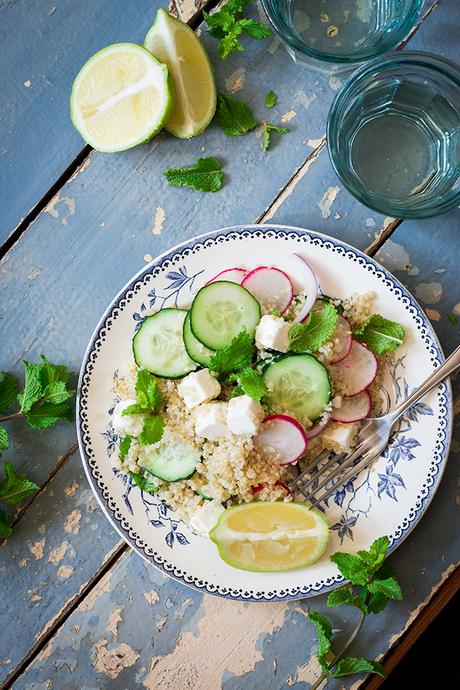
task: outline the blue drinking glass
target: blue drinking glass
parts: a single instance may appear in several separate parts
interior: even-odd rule
[[[417,21],[424,0],[351,0],[347,3],[342,0],[261,0],[264,10],[274,29],[284,42],[290,54],[296,61],[309,67],[324,72],[337,72],[348,70],[364,61],[378,56],[393,49],[405,38]]]
[[[365,64],[351,75],[336,96],[329,112],[327,130],[328,150],[333,167],[346,188],[365,205],[383,214],[400,218],[415,218],[430,217],[449,211],[460,204],[460,66],[430,53],[399,51]]]

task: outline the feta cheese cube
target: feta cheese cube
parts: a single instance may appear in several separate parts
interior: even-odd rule
[[[285,352],[289,351],[289,330],[292,324],[285,322],[283,318],[270,315],[264,315],[261,319],[257,328],[255,338],[257,348],[262,349],[268,348],[276,351]]]
[[[112,422],[114,431],[120,435],[130,435],[134,437],[138,436],[142,431],[144,424],[144,416],[139,414],[122,416],[122,412],[130,405],[137,404],[137,400],[133,399],[119,401],[113,411]]]
[[[353,423],[345,424],[339,423],[330,423],[322,433],[322,437],[325,447],[336,452],[349,452],[356,437],[359,424]]]
[[[256,434],[259,427],[265,416],[265,412],[261,404],[247,395],[243,395],[230,399],[228,403],[227,414],[227,422],[230,429],[233,433],[240,435],[248,435],[252,436]]]
[[[189,523],[193,530],[196,532],[207,536],[210,530],[214,528],[220,516],[224,510],[224,508],[220,502],[216,500],[205,501],[204,505],[200,507],[194,515],[190,519]]]
[[[178,386],[178,392],[189,410],[204,402],[208,402],[219,395],[221,390],[221,386],[215,377],[206,369],[202,369],[195,372],[190,373],[182,379]]]
[[[215,440],[229,436],[231,432],[227,424],[226,415],[227,404],[223,402],[211,402],[200,405],[195,412],[195,432],[197,436],[206,438],[210,440]]]

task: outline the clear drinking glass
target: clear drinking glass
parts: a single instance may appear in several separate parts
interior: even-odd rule
[[[296,61],[309,67],[324,72],[337,72],[348,70],[366,60],[379,56],[397,46],[407,35],[416,22],[424,0],[261,0],[266,14],[275,30],[283,40],[290,54]]]
[[[384,214],[400,218],[415,218],[430,217],[450,210],[460,204],[460,66],[432,54],[407,51],[399,51],[362,66],[351,75],[338,93],[331,107],[328,118],[327,136],[329,153],[333,167],[346,188],[365,205]]]

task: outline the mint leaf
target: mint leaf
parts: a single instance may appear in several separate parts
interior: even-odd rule
[[[2,377],[0,380],[0,414],[4,414],[8,412],[16,396],[17,384],[16,378],[7,372],[2,372]]]
[[[9,444],[9,437],[6,429],[2,426],[0,426],[0,454],[1,456],[2,451],[8,448]]]
[[[373,673],[385,677],[384,667],[378,662],[365,659],[361,657],[345,657],[338,661],[331,675],[334,677],[338,677],[360,673]]]
[[[119,458],[123,463],[127,456],[132,443],[133,439],[130,435],[126,435],[120,440],[119,448],[118,452]]]
[[[153,494],[157,492],[159,488],[157,485],[143,476],[132,472],[129,473],[132,478],[134,482],[141,490],[151,494]]]
[[[237,381],[244,394],[247,395],[255,400],[259,401],[269,392],[263,378],[258,372],[253,369],[246,367],[237,373],[233,374],[229,377],[230,380]]]
[[[381,593],[386,597],[390,599],[397,600],[402,600],[402,593],[401,588],[395,577],[389,577],[385,579],[376,579],[367,585],[368,590],[372,593]]]
[[[25,378],[24,389],[22,393],[19,393],[18,398],[21,408],[21,412],[25,413],[29,411],[34,403],[36,403],[40,398],[42,393],[41,370],[41,365],[37,364],[31,364],[26,361],[23,361],[25,372]]]
[[[43,364],[40,365],[40,377],[43,388],[50,384],[61,382],[67,383],[73,372],[69,371],[65,365],[57,365],[53,364],[42,354],[41,357]]]
[[[256,127],[258,123],[255,119],[251,109],[247,104],[240,100],[218,92],[217,97],[217,113],[218,123],[226,135],[230,137],[243,135]]]
[[[270,136],[270,132],[276,132],[281,134],[285,134],[289,133],[289,128],[268,124],[263,124],[264,128],[262,138],[262,148],[265,153],[269,149],[271,139]]]
[[[356,553],[371,569],[374,572],[380,568],[386,557],[390,544],[389,536],[383,536],[376,539],[371,545],[368,551],[361,550]]]
[[[398,323],[386,319],[378,314],[369,317],[364,324],[353,332],[354,338],[368,346],[375,355],[379,356],[384,353],[392,351],[398,348],[404,340],[405,336],[405,329]]]
[[[337,311],[333,305],[326,303],[321,310],[311,312],[306,323],[293,324],[289,329],[290,349],[296,352],[315,352],[326,342],[331,338],[335,330],[338,316]]]
[[[163,400],[161,392],[157,382],[153,375],[146,370],[140,370],[137,375],[135,388],[137,397],[139,403],[145,410],[153,413],[158,411],[162,404]]]
[[[341,552],[337,552],[330,556],[331,561],[336,564],[341,574],[353,584],[358,585],[366,585],[369,577],[369,572],[367,564],[360,558],[356,555]]]
[[[65,382],[61,381],[56,381],[56,382],[47,384],[43,392],[42,399],[51,403],[57,404],[65,401],[73,396],[74,392],[73,390],[67,390]]]
[[[385,607],[389,600],[387,596],[386,596],[381,592],[377,592],[372,594],[368,601],[367,606],[367,612],[370,613],[376,614],[382,611]]]
[[[135,403],[130,405],[123,409],[121,417],[122,416],[129,416],[139,414],[145,414],[146,410],[142,405],[138,403]]]
[[[323,671],[329,675],[329,670],[326,663],[326,658],[331,648],[332,626],[327,618],[317,612],[309,611],[308,616],[315,626],[318,642],[318,648],[316,655]]]
[[[253,340],[247,331],[241,331],[232,341],[230,345],[217,349],[210,359],[208,367],[210,371],[220,374],[226,374],[232,372],[237,372],[251,366],[253,347]]]
[[[39,486],[33,482],[27,479],[25,474],[21,473],[16,474],[14,470],[13,465],[9,462],[5,462],[4,469],[6,475],[6,479],[0,486],[0,500],[10,504],[15,504],[21,502],[39,490]]]
[[[274,91],[273,90],[269,90],[266,95],[265,98],[265,104],[267,108],[270,108],[274,107],[277,103],[277,97]]]
[[[73,409],[71,405],[65,402],[60,403],[44,402],[29,410],[25,416],[27,421],[32,428],[40,429],[44,429],[61,420],[72,421],[73,417]]]
[[[161,416],[157,416],[150,417],[145,419],[143,429],[138,439],[142,445],[148,445],[153,444],[159,441],[163,435],[164,427],[164,421]]]
[[[6,516],[3,510],[0,510],[0,539],[7,539],[12,533],[12,529],[10,525],[9,525],[7,521]]]
[[[199,158],[196,163],[191,167],[177,168],[171,168],[164,172],[169,184],[173,186],[181,186],[190,187],[201,192],[215,192],[221,189],[223,174],[221,171],[221,166],[220,161],[213,157]]]
[[[244,394],[244,392],[241,386],[238,385],[234,387],[231,393],[230,398],[233,398],[238,397]]]
[[[457,317],[455,313],[451,312],[447,314],[447,318],[452,325],[456,325],[457,323]]]
[[[328,595],[327,602],[328,607],[338,607],[344,605],[354,605],[354,599],[353,594],[347,586],[336,589]]]
[[[270,28],[260,22],[250,18],[244,18],[239,20],[238,24],[241,29],[248,35],[252,38],[256,40],[263,40],[271,36],[272,32]]]

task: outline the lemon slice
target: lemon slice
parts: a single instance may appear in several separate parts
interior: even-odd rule
[[[144,46],[161,62],[167,65],[175,90],[175,103],[165,126],[170,133],[179,138],[189,138],[201,133],[208,125],[213,117],[216,109],[216,89],[214,77],[208,55],[203,45],[191,28],[181,21],[173,17],[165,9],[159,9],[154,22],[145,39]]]
[[[86,142],[99,151],[114,152],[130,148],[154,136],[163,126],[172,106],[172,92],[169,84],[167,67],[159,63],[144,47],[129,42],[111,45],[99,51],[88,60],[77,75],[73,85],[70,103],[72,122]]]
[[[219,554],[224,561],[235,568],[251,571],[266,572],[285,571],[303,567],[312,563],[319,559],[327,547],[330,535],[326,519],[319,511],[309,508],[304,504],[292,502],[255,502],[229,508],[221,515],[217,524],[209,533],[211,540],[217,545]]]

